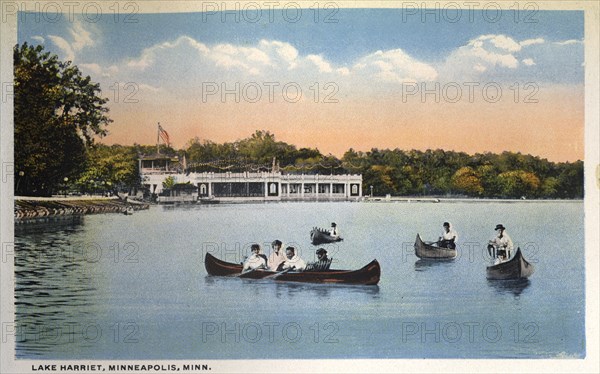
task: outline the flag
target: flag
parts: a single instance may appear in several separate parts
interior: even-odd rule
[[[170,140],[169,135],[159,124],[158,127],[160,137],[163,141],[163,142],[169,146],[170,144]]]

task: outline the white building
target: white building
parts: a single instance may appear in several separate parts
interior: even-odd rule
[[[183,173],[178,159],[159,155],[139,158],[139,167],[142,183],[151,193],[160,194],[163,189],[163,183],[167,177],[172,177],[175,183],[190,183],[198,187],[198,195],[200,199],[214,198],[220,200],[240,201],[257,200],[271,200],[275,201],[294,200],[358,200],[362,195],[362,175],[287,174],[278,171],[274,172],[246,172],[238,173],[226,172],[218,173],[212,172],[190,173]]]

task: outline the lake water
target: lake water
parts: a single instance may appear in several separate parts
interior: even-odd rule
[[[584,237],[583,202],[519,202],[365,203],[283,203],[200,206],[172,208],[157,206],[130,216],[115,214],[91,215],[75,221],[40,225],[21,225],[16,228],[16,354],[18,358],[69,359],[206,359],[381,358],[536,358],[585,356]],[[383,267],[379,286],[310,285],[207,276],[203,261],[206,251],[233,263],[249,253],[249,243],[258,242],[269,255],[269,243],[276,238],[300,248],[302,258],[312,262],[316,247],[310,246],[309,231],[314,226],[328,227],[331,221],[337,222],[344,241],[326,247],[334,260],[332,268],[357,269],[376,258]],[[486,280],[485,268],[488,263],[485,246],[496,224],[501,222],[536,270],[532,277],[524,282]],[[438,239],[444,221],[451,221],[458,232],[460,257],[451,262],[426,262],[415,258],[413,245],[417,231],[427,240]]]

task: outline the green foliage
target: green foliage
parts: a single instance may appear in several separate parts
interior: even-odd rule
[[[401,195],[444,195],[455,194],[475,197],[536,198],[583,198],[583,161],[571,163],[554,163],[534,156],[508,152],[497,154],[488,153],[469,155],[465,153],[439,150],[415,151],[373,149],[369,152],[358,152],[352,149],[346,152],[341,161],[346,171],[353,173],[361,173],[363,177],[363,190],[368,191],[368,187],[372,185],[376,195],[392,194]]]
[[[482,194],[484,190],[481,183],[481,180],[477,173],[470,167],[466,166],[458,169],[451,179],[452,187],[459,192],[464,193],[468,195],[474,195],[478,196]]]
[[[536,196],[541,183],[539,179],[535,174],[521,170],[514,170],[501,173],[498,177],[498,182],[502,197],[510,197],[514,198],[523,196],[526,197]]]
[[[15,126],[14,139],[14,149],[15,169],[20,178],[15,178],[15,194],[34,195],[48,195],[61,188],[64,178],[75,179],[81,172],[86,159],[86,149],[93,144],[95,136],[106,136],[105,126],[112,122],[106,115],[108,109],[104,106],[108,100],[100,97],[100,85],[92,82],[89,76],[84,77],[76,66],[72,66],[70,62],[62,62],[54,55],[44,52],[42,46],[30,46],[25,42],[22,46],[16,45],[13,50],[14,66],[14,122]]]
[[[97,144],[88,149],[86,166],[85,170],[76,181],[76,184],[79,188],[81,192],[90,192],[98,189],[98,186],[104,186],[103,189],[117,192],[122,191],[126,191],[133,187],[137,187],[140,185],[137,158],[137,152],[136,147],[115,145],[109,146],[101,144]]]
[[[175,184],[175,178],[172,176],[168,176],[162,183],[162,185],[164,189],[168,189],[172,188]]]

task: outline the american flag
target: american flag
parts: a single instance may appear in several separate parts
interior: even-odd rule
[[[164,141],[165,144],[170,145],[170,141],[169,134],[164,130],[160,124],[158,126],[159,134],[160,138]]]

